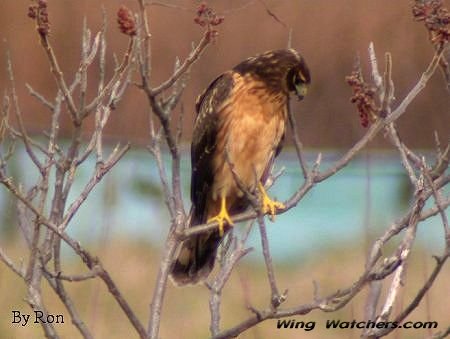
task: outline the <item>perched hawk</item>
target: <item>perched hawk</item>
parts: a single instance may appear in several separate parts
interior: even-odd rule
[[[264,185],[269,174],[274,160],[281,150],[288,119],[288,102],[290,93],[294,93],[299,99],[303,99],[310,83],[310,74],[303,58],[294,49],[284,49],[271,51],[249,58],[215,79],[197,100],[196,107],[197,114],[191,148],[192,175],[191,182],[191,193],[192,207],[190,217],[190,227],[217,220],[219,228],[190,238],[185,241],[172,267],[171,276],[176,284],[181,285],[196,283],[206,278],[213,267],[217,249],[224,235],[233,225],[231,215],[245,211],[250,205],[245,193],[239,188],[244,186],[250,192],[258,191],[261,197],[263,212],[274,215],[276,210],[284,208],[283,204],[270,199],[265,192]]]

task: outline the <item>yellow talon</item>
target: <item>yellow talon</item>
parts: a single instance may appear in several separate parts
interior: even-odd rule
[[[214,222],[218,222],[219,226],[219,233],[221,237],[223,236],[224,232],[224,227],[225,221],[228,225],[233,226],[234,224],[231,219],[226,208],[226,201],[225,197],[221,197],[221,208],[219,214],[207,220],[207,223]]]
[[[264,214],[269,213],[271,221],[274,221],[275,213],[277,209],[284,209],[285,205],[281,202],[272,200],[268,195],[264,187],[261,183],[257,184],[261,194],[262,206],[262,211]]]

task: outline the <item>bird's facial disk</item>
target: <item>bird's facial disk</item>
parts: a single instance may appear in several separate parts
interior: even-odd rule
[[[306,79],[300,71],[295,73],[294,74],[292,78],[292,88],[299,100],[301,100],[306,96],[309,84]]]

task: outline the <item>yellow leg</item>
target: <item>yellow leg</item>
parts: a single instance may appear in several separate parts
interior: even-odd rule
[[[273,222],[274,220],[275,213],[277,209],[284,209],[285,205],[280,202],[272,200],[268,195],[264,187],[260,182],[258,185],[261,194],[262,206],[262,210],[264,214],[268,213],[270,214],[270,218]]]
[[[219,225],[219,233],[221,237],[223,236],[224,232],[224,227],[225,221],[228,225],[233,226],[234,224],[231,219],[226,208],[226,199],[225,197],[221,197],[221,208],[219,214],[207,220],[207,223],[213,222],[217,221]]]

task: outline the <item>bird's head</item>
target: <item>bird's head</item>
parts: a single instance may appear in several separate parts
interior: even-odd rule
[[[236,66],[233,70],[243,75],[249,74],[258,80],[263,81],[272,91],[280,91],[286,93],[294,93],[301,101],[307,93],[307,89],[311,81],[310,72],[303,58],[298,52],[293,49],[282,49],[269,51],[264,53],[247,59]]]

